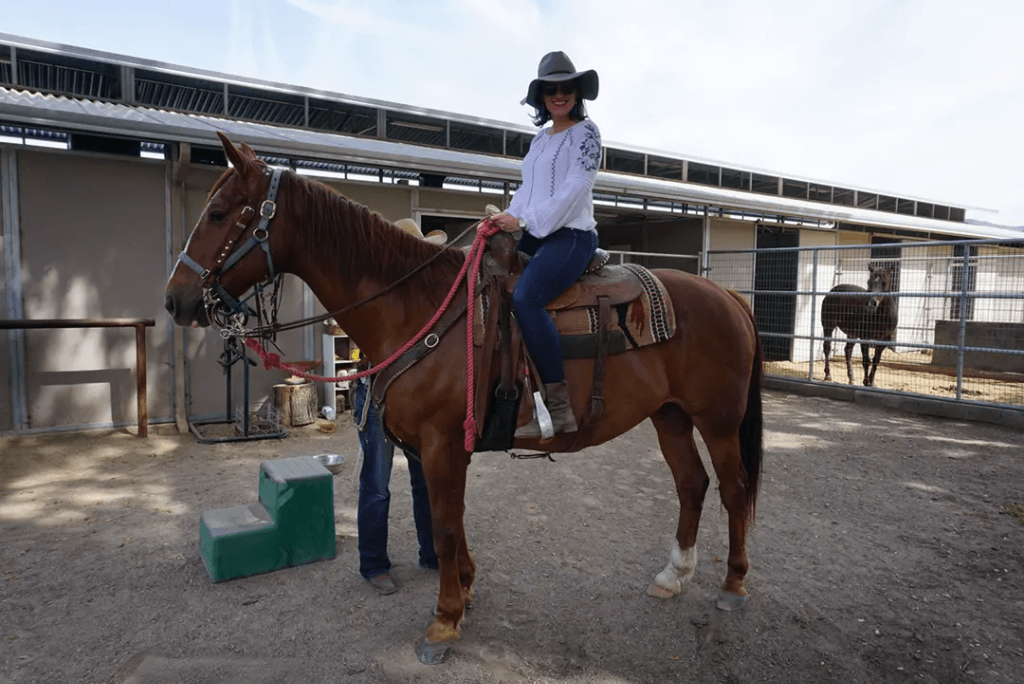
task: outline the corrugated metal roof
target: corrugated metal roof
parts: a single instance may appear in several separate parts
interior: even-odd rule
[[[7,72],[0,69],[0,84],[72,98],[103,99],[116,104],[174,110],[189,114],[220,116],[261,123],[322,131],[522,159],[535,132],[534,128],[455,113],[231,75],[24,38],[0,34],[0,67],[8,66]],[[895,194],[775,172],[605,141],[603,170],[792,198],[842,206],[963,223],[966,208],[919,197]]]
[[[331,162],[391,166],[425,172],[518,182],[521,162],[516,159],[301,128],[288,128],[238,120],[28,92],[0,87],[0,121],[11,124],[61,128],[73,131],[139,137],[158,142],[183,142],[219,146],[216,131],[225,132],[232,140],[247,142],[262,154],[286,157],[304,157]],[[1020,231],[882,212],[691,183],[602,171],[598,174],[595,191],[616,194],[825,221],[833,221],[961,237],[1024,238]]]

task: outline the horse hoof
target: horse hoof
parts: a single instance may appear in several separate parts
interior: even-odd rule
[[[732,611],[741,608],[747,601],[748,596],[720,590],[719,595],[715,603],[717,609],[725,611]]]
[[[418,649],[417,654],[418,660],[422,663],[428,665],[435,665],[443,663],[448,659],[453,650],[450,642],[431,643],[425,640]]]
[[[680,592],[674,592],[671,590],[661,586],[656,583],[652,582],[647,589],[647,594],[660,599],[670,599],[675,597]]]

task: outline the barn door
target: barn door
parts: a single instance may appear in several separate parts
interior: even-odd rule
[[[754,284],[755,291],[753,305],[756,323],[761,336],[765,361],[791,361],[795,321],[798,253],[796,249],[781,251],[760,251],[768,249],[786,247],[798,247],[800,234],[793,230],[767,226],[758,226]]]

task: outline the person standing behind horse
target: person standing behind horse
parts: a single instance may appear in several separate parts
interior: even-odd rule
[[[360,573],[378,593],[385,595],[394,593],[398,588],[390,574],[391,564],[387,551],[390,502],[390,486],[395,446],[386,439],[383,427],[371,399],[371,375],[361,379],[354,391],[353,407],[363,459],[359,480],[357,519]],[[407,459],[412,493],[413,515],[419,546],[419,567],[425,569],[439,569],[434,546],[428,489],[421,462],[418,458],[403,451]],[[395,225],[411,234],[434,244],[443,245],[447,239],[443,231],[433,231],[424,237],[417,223],[411,219],[402,219]],[[368,364],[361,362],[359,370],[369,368]]]
[[[577,71],[567,55],[560,51],[546,54],[540,61],[537,78],[532,81],[523,102],[535,108],[534,122],[539,128],[552,121],[536,135],[522,164],[522,183],[506,211],[491,218],[504,231],[523,230],[517,249],[533,257],[515,285],[513,306],[524,340],[545,387],[546,403],[556,434],[577,431],[577,423],[571,407],[563,367],[559,334],[544,307],[582,275],[595,253],[598,245],[592,193],[601,158],[602,145],[599,129],[587,116],[584,101],[596,99],[598,92],[598,76],[595,70]],[[515,438],[542,436],[536,415],[533,420],[516,431]]]

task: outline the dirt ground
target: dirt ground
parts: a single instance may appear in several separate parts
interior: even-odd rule
[[[874,388],[951,400],[957,398],[956,369],[932,366],[929,362],[930,356],[914,353],[895,354],[887,349],[876,371]],[[1020,373],[973,371],[968,369],[963,377],[961,387],[961,400],[968,402],[982,402],[1012,406],[1024,406],[1024,377]],[[765,373],[780,377],[807,380],[808,362],[773,361],[766,364]],[[839,354],[830,360],[833,383],[848,384],[848,376],[844,358]],[[856,386],[861,388],[864,375],[858,347],[854,357],[853,369]],[[824,362],[820,360],[814,363],[813,379],[824,384]]]
[[[478,564],[476,601],[450,662],[430,668],[417,663],[415,648],[431,618],[438,575],[417,568],[405,460],[396,459],[390,555],[401,590],[392,596],[377,596],[358,575],[355,530],[357,440],[347,414],[330,437],[312,428],[296,429],[284,440],[206,446],[162,426],[147,440],[112,431],[0,439],[0,682],[228,683],[313,682],[513,682],[632,684],[663,682],[1020,682],[1024,658],[1022,546],[1024,535],[1024,449],[1019,431],[988,425],[952,422],[820,399],[766,391],[766,461],[756,524],[749,539],[751,601],[740,611],[722,614],[711,603],[725,572],[726,518],[714,487],[709,492],[698,542],[699,566],[694,580],[677,599],[662,601],[645,595],[648,583],[665,564],[678,510],[675,495],[652,428],[646,424],[601,447],[547,461],[514,461],[500,453],[476,455],[470,474],[466,523]],[[211,583],[199,557],[198,518],[202,510],[254,502],[260,461],[326,452],[347,454],[344,470],[334,478],[339,555],[332,560],[217,584]]]

